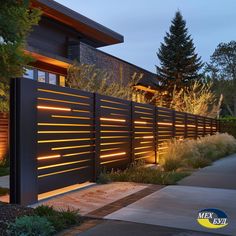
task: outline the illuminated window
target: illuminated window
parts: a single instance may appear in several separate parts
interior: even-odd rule
[[[44,82],[45,84],[46,80],[46,72],[42,71],[38,71],[38,82]]]
[[[27,68],[25,69],[24,78],[30,79],[34,79],[34,70],[30,68]]]
[[[49,73],[49,84],[53,84],[56,85],[57,83],[57,75],[55,74]]]
[[[61,76],[60,74],[59,79],[59,85],[63,87],[65,87],[65,76]]]

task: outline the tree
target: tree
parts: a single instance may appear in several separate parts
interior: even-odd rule
[[[224,104],[228,112],[232,116],[236,116],[236,60],[236,41],[232,41],[228,43],[220,43],[215,50],[211,57],[210,63],[206,66],[206,73],[210,75],[214,82],[215,91],[223,94],[224,98]]]
[[[29,9],[30,1],[24,0],[9,0],[5,1],[1,1],[0,14],[0,84],[0,103],[1,101],[0,111],[7,111],[8,95],[8,88],[9,78],[14,77],[22,76],[24,70],[24,66],[28,64],[32,59],[30,56],[25,54],[24,50],[26,43],[26,39],[32,28],[32,26],[37,24],[40,18],[40,10],[36,9]]]
[[[37,24],[39,20],[40,16],[40,11],[37,9],[29,9],[29,1],[11,0],[1,1],[0,16],[0,79],[6,79],[10,77],[21,76],[23,72],[23,66],[29,63],[31,59],[30,57],[24,54],[24,50],[26,42],[26,38],[31,30],[32,26]]]
[[[191,37],[188,33],[188,29],[186,27],[186,23],[179,11],[177,11],[169,30],[164,38],[164,43],[162,43],[157,55],[160,61],[160,66],[156,66],[157,70],[157,74],[165,90],[172,91],[175,86],[177,90],[190,86],[191,82],[200,79],[199,70],[202,68],[203,64],[200,57],[195,53],[195,49],[193,41]]]
[[[170,107],[171,108],[177,111],[189,113],[202,116],[214,118],[219,117],[221,104],[222,102],[223,97],[221,96],[218,101],[216,94],[212,92],[212,86],[213,86],[212,82],[204,83],[196,81],[190,86],[186,89],[181,89],[180,91],[174,90],[172,93],[172,98],[171,102]]]

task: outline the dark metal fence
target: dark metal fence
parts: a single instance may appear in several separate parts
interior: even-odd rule
[[[11,94],[11,193],[11,203],[29,204],[36,202],[38,198],[38,194],[79,183],[95,180],[102,169],[124,168],[134,160],[144,160],[148,163],[157,163],[159,154],[163,152],[162,143],[175,137],[190,138],[195,138],[209,134],[213,134],[219,131],[219,124],[217,120],[174,111],[169,109],[148,105],[81,91],[37,82],[26,79],[12,79]]]
[[[4,113],[0,113],[0,163],[6,157],[8,150],[8,114]]]

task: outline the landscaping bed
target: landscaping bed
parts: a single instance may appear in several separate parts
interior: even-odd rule
[[[174,139],[162,144],[164,145],[166,151],[160,155],[158,168],[147,168],[144,162],[136,162],[132,164],[124,170],[119,170],[105,171],[100,174],[98,181],[98,183],[108,183],[113,181],[126,182],[132,182],[153,184],[166,185],[175,184],[183,178],[189,175],[198,168],[202,168],[209,165],[213,162],[230,154],[236,153],[236,139],[232,136],[226,133],[224,134],[218,134],[210,136],[200,137],[197,139],[188,139],[184,140],[180,139]]]
[[[45,236],[54,235],[59,232],[72,226],[79,225],[83,222],[84,218],[79,215],[77,211],[66,210],[56,211],[53,207],[45,206],[40,206],[35,209],[18,205],[7,204],[0,202],[0,236],[13,235],[40,235]]]

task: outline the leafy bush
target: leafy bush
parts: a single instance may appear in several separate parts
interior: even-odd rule
[[[210,164],[211,162],[228,155],[236,152],[236,139],[232,136],[228,134],[224,133],[225,134],[218,134],[210,136],[201,137],[196,140],[177,140],[175,139],[165,143],[167,148],[167,152],[163,153],[160,159],[160,164],[165,171],[175,170],[181,167],[200,168],[204,167]]]
[[[75,225],[81,222],[81,219],[78,213],[78,211],[72,211],[68,209],[65,211],[63,210],[57,211],[51,206],[45,206],[44,205],[37,207],[35,210],[35,214],[39,216],[44,217],[52,224],[57,232],[58,232],[69,227],[73,225]]]
[[[49,236],[54,234],[55,230],[51,223],[45,218],[44,217],[34,216],[24,216],[16,219],[14,223],[9,224],[8,233],[9,235],[16,236]]]

